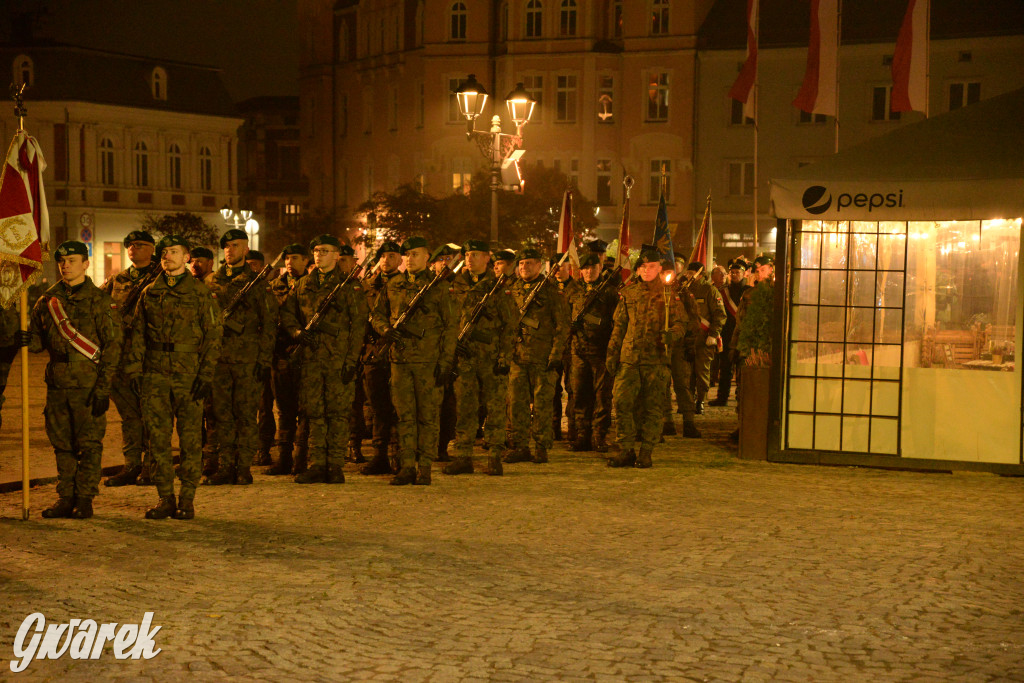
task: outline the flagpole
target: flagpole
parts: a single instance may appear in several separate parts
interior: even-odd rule
[[[29,490],[30,475],[29,464],[29,398],[28,387],[29,381],[28,348],[24,345],[20,350],[21,356],[22,442],[22,520],[26,522],[29,518],[30,501]],[[17,132],[24,132],[24,119],[26,112],[23,102],[23,97],[26,84],[22,84],[12,95],[15,102],[15,115],[18,120],[18,127]],[[20,292],[20,330],[25,331],[29,330],[28,301],[27,287],[23,286]]]
[[[840,129],[839,114],[840,110],[839,91],[839,77],[841,38],[842,8],[842,0],[837,0],[836,50],[836,60],[835,105],[834,128],[835,133],[834,152],[839,153],[839,135]]]
[[[759,155],[759,103],[758,99],[759,89],[759,75],[760,69],[756,69],[752,95],[753,99],[754,126],[753,185],[753,213],[754,235],[754,250],[756,255],[758,248],[758,199],[759,185],[758,181]],[[759,33],[760,14],[758,4],[755,19],[755,54],[759,55]],[[710,201],[710,188],[709,190],[709,203]]]
[[[925,47],[925,90],[924,115],[928,119],[930,108],[930,40],[931,24],[930,20],[931,10],[931,1],[928,0],[926,7],[926,24]]]

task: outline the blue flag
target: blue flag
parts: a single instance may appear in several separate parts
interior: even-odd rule
[[[674,249],[668,224],[667,209],[664,188],[662,186],[656,220],[654,236],[654,245],[657,249],[662,260],[671,262],[674,266]]]

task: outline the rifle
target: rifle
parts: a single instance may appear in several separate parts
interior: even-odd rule
[[[222,311],[222,323],[237,333],[241,331],[241,326],[233,323],[229,324],[229,318],[238,308],[252,289],[258,285],[277,265],[284,256],[283,250],[274,260],[272,263],[265,266],[256,277],[246,283],[235,295],[231,301]]]
[[[340,283],[335,286],[322,301],[317,310],[307,323],[303,329],[303,335],[310,335],[316,332],[319,328],[325,315],[327,314],[329,308],[344,286],[348,284],[353,278],[357,278],[359,273],[365,266],[370,259],[372,255],[368,252],[362,261],[355,266]],[[299,346],[295,346],[290,353],[295,353]]]
[[[623,284],[621,275],[622,267],[620,266],[609,272],[605,273],[604,277],[587,297],[584,301],[578,313],[571,322],[571,329],[575,331],[581,328],[584,320],[588,320],[596,324],[600,324],[601,320],[588,313],[590,308],[609,287],[619,289]]]
[[[470,338],[474,328],[482,315],[487,303],[504,285],[509,276],[503,275],[499,277],[494,285],[480,300],[475,306],[471,313],[466,323],[462,328],[457,338],[456,351],[456,366],[459,356],[459,351]],[[454,368],[453,373],[457,374]]]
[[[130,329],[135,318],[143,290],[150,284],[164,271],[159,261],[152,263],[151,269],[132,289],[126,297],[120,308],[123,308],[122,318],[126,326]]]
[[[542,281],[530,293],[519,310],[520,314],[520,318],[518,324],[519,328],[526,326],[535,329],[539,328],[539,322],[532,318],[527,318],[527,313],[530,306],[533,302],[540,291],[547,283],[551,277],[564,263],[569,254],[568,249],[563,255],[559,262],[553,268],[549,269]]]
[[[464,263],[462,255],[455,259],[456,265],[447,264],[426,284],[418,291],[391,327],[398,332],[404,335],[416,336],[421,338],[423,333],[416,335],[413,331],[408,329],[408,322],[410,318],[416,311],[429,291],[450,274],[458,273]],[[394,340],[383,337],[371,350],[366,362],[373,364],[379,362],[394,344]]]

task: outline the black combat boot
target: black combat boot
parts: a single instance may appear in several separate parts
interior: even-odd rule
[[[343,471],[343,464],[332,462],[328,469],[328,483],[337,484],[341,484],[345,483],[345,479]]]
[[[92,498],[88,497],[76,497],[74,503],[74,509],[70,516],[76,519],[87,519],[93,516]]]
[[[216,452],[212,448],[212,447],[208,445],[203,448],[203,458],[202,475],[207,477],[211,476],[217,472],[219,464],[219,460]]]
[[[451,462],[452,460],[448,452],[448,442],[446,441],[443,442],[439,440],[438,449],[437,455],[435,459],[436,462]]]
[[[52,506],[42,511],[42,517],[47,519],[58,518],[70,518],[75,508],[75,500],[70,497],[60,497]]]
[[[415,484],[417,477],[417,471],[415,467],[410,466],[408,467],[402,467],[389,483],[394,486],[404,485]]]
[[[653,448],[649,447],[641,447],[635,463],[635,467],[640,468],[648,468],[652,467],[652,456]]]
[[[591,439],[589,433],[585,430],[577,433],[577,437],[572,442],[569,449],[574,452],[582,452],[591,450]]]
[[[135,483],[138,486],[149,486],[154,485],[151,476],[151,462],[145,461],[142,465],[139,475]]]
[[[393,471],[386,449],[378,449],[375,454],[369,462],[361,468],[360,472],[364,475],[376,475],[391,474]]]
[[[361,440],[358,438],[354,438],[350,440],[349,447],[349,454],[348,461],[359,464],[365,463],[366,459],[363,455],[361,447]]]
[[[683,428],[683,436],[687,438],[701,438],[701,432],[697,428],[694,423],[689,421],[684,423]]]
[[[293,465],[292,474],[298,475],[307,471],[308,461],[308,445],[303,445],[301,444],[296,447]]]
[[[503,463],[512,463],[527,462],[532,460],[532,457],[528,448],[522,447],[513,447],[506,449],[502,456]]]
[[[264,445],[259,448],[252,464],[255,466],[268,466],[272,465],[272,458],[270,452],[270,445]]]
[[[556,441],[562,441],[562,436],[561,421],[560,419],[553,422],[552,428],[553,440]]]
[[[488,457],[488,464],[486,470],[486,474],[490,476],[503,476],[503,468],[500,456],[495,452]]]
[[[144,518],[158,520],[165,519],[174,515],[177,509],[175,496],[172,494],[168,496],[160,498],[160,502],[157,506],[146,511]]]
[[[175,519],[182,520],[189,520],[193,519],[195,515],[194,504],[194,496],[192,495],[184,494],[179,497],[177,508],[173,516]]]
[[[593,450],[599,453],[606,453],[609,449],[606,439],[606,435],[602,432],[596,432],[594,435],[592,444]]]
[[[299,484],[322,483],[327,483],[327,470],[322,466],[314,466],[307,469],[307,470],[295,476],[294,481]]]
[[[704,412],[704,395],[700,393],[695,397],[694,411],[695,415],[702,415]]]
[[[728,402],[729,393],[729,389],[725,389],[724,393],[720,390],[718,394],[714,400],[709,401],[708,405],[712,406],[721,407],[726,406]]]
[[[614,467],[618,468],[627,467],[633,467],[636,463],[636,452],[631,448],[624,452],[620,452],[608,459],[607,463],[609,467]]]
[[[253,477],[251,473],[251,468],[247,466],[243,467],[238,467],[235,484],[242,485],[251,485],[253,482]]]
[[[415,485],[424,485],[428,486],[431,485],[431,466],[430,462],[425,464],[420,464],[417,469]]]
[[[139,477],[141,470],[141,465],[137,465],[133,467],[125,466],[123,470],[119,474],[109,477],[104,481],[104,485],[110,487],[118,487],[128,485],[134,485]]]
[[[534,451],[532,462],[538,464],[545,464],[549,462],[547,451],[545,446],[540,445],[536,445]]]
[[[456,475],[474,472],[473,462],[471,457],[459,456],[443,468],[443,473],[449,475]]]
[[[230,466],[222,460],[222,464],[214,474],[203,478],[202,485],[209,485],[213,486],[224,485],[231,485],[235,483],[237,474],[235,468]]]
[[[281,444],[279,447],[279,459],[273,466],[268,469],[267,475],[278,476],[291,474],[293,466],[292,451],[292,444]]]
[[[677,435],[677,430],[675,424],[673,420],[669,419],[664,422],[662,433],[662,436],[673,436]]]

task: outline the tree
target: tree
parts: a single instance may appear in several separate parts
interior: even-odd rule
[[[142,228],[152,234],[159,241],[160,236],[171,235],[177,235],[187,240],[191,246],[200,246],[215,247],[219,242],[219,235],[216,227],[207,223],[203,217],[197,214],[189,212],[179,212],[172,214],[166,214],[158,217],[152,214],[146,214],[142,221]]]

